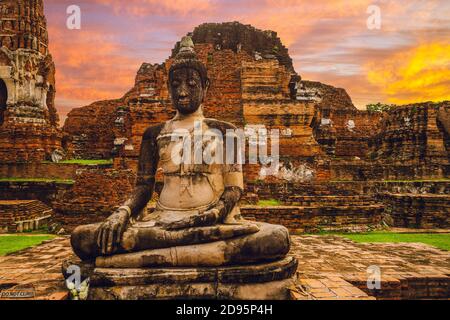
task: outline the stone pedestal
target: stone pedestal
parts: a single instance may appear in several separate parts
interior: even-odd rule
[[[63,265],[63,272],[66,276],[67,267],[74,264],[80,266],[83,279],[90,277],[89,300],[153,300],[176,299],[208,299],[257,300],[285,300],[290,298],[288,288],[293,282],[298,263],[294,257],[288,257],[283,260],[261,264],[224,267],[218,268],[159,268],[125,269],[101,268],[74,260],[66,261]]]

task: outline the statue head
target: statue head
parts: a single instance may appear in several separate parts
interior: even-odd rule
[[[209,85],[206,68],[202,62],[198,60],[194,49],[194,45],[191,38],[187,36],[182,39],[179,51],[175,58],[174,62],[170,68],[169,73],[169,81],[168,86],[171,94],[173,105],[178,112],[185,115],[193,113],[199,109],[205,98]]]

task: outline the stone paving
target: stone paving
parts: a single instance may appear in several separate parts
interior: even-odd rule
[[[299,300],[346,299],[450,299],[450,253],[424,244],[402,243],[356,243],[344,238],[335,236],[292,236],[292,254],[299,259],[298,278],[298,286],[291,288],[292,297]],[[0,258],[0,290],[4,289],[34,287],[36,294],[35,299],[59,300],[68,298],[61,273],[61,263],[72,254],[68,238],[61,237],[44,243],[39,246],[25,250]],[[381,273],[381,290],[367,290],[368,266],[379,266]]]
[[[35,299],[40,300],[58,300],[67,299],[67,295],[61,271],[61,263],[72,254],[68,237],[61,237],[56,239],[43,242],[41,245],[14,253],[0,258],[0,289],[16,290],[34,288],[35,292]]]
[[[292,236],[292,252],[299,260],[298,274],[301,286],[298,298],[320,299],[325,298],[362,298],[370,296],[382,299],[450,299],[450,253],[425,244],[417,243],[357,243],[345,238],[334,236]],[[380,267],[381,275],[381,290],[368,290],[367,281],[370,274],[367,269],[372,266]]]

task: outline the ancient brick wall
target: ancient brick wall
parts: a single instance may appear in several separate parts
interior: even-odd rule
[[[429,163],[446,164],[449,160],[449,156],[446,144],[448,137],[443,126],[439,124],[438,117],[440,110],[449,108],[448,102],[442,103],[424,103],[408,105],[395,108],[384,114],[381,127],[374,138],[373,145],[374,158],[381,159],[387,163],[403,163],[408,162]]]
[[[248,219],[274,224],[279,224],[285,226],[292,232],[307,232],[330,231],[365,231],[379,227],[382,220],[382,214],[383,210],[382,206],[373,207],[369,206],[363,207],[341,207],[311,206],[307,207],[289,206],[266,207],[256,206],[242,206],[241,211],[242,215]]]
[[[450,196],[447,194],[432,194],[396,193],[388,193],[384,195],[384,201],[386,204],[386,208],[393,220],[393,225],[397,227],[412,228],[439,228],[446,229],[450,227]]]
[[[63,142],[66,153],[68,158],[83,159],[110,159],[113,153],[115,136],[113,130],[116,118],[117,108],[123,105],[123,100],[109,100],[96,102],[88,106],[74,109],[69,114],[63,128],[65,135]]]
[[[36,182],[0,181],[0,200],[37,200],[41,201],[47,205],[53,208],[53,203],[61,200],[66,191],[72,190],[73,184],[71,183],[47,182]]]
[[[296,100],[303,101],[314,101],[320,109],[334,111],[344,110],[351,111],[355,111],[357,110],[347,92],[342,88],[338,88],[325,84],[319,82],[303,80],[299,80],[293,90],[293,94]]]
[[[377,113],[371,113],[366,111],[354,110],[349,111],[339,110],[331,111],[330,117],[336,130],[336,142],[335,157],[358,157],[362,159],[367,158],[369,151],[369,139],[375,134],[381,118],[381,114]]]
[[[449,178],[450,155],[448,147],[449,137],[446,127],[446,118],[442,116],[443,110],[446,114],[450,108],[448,102],[441,103],[425,103],[415,104],[398,107],[384,114],[379,129],[371,141],[370,159],[376,160],[376,165],[382,165],[385,169],[385,178],[389,179],[393,177],[399,178],[403,177],[428,178]]]
[[[41,226],[42,226],[50,219],[53,214],[52,209],[41,202],[36,200],[22,201],[0,201],[0,233],[5,232],[11,233],[37,230]]]
[[[109,215],[127,200],[133,188],[135,180],[135,175],[131,172],[126,170],[124,171],[110,169],[106,170],[102,169],[86,169],[78,174],[75,183],[71,189],[65,192],[63,196],[53,203],[53,208],[58,212],[66,215],[77,214],[91,214],[96,215],[100,214]]]
[[[86,166],[78,164],[54,163],[9,163],[7,164],[0,164],[0,178],[12,178],[31,179],[36,178],[47,179],[70,180],[75,180],[78,171],[86,168]],[[107,169],[113,165],[89,165],[88,168],[102,168]]]

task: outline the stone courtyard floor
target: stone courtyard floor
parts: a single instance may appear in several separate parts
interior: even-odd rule
[[[292,236],[292,254],[299,259],[298,278],[298,286],[291,288],[293,298],[301,300],[338,299],[450,299],[450,253],[424,244],[402,243],[356,243],[344,238],[335,236]],[[31,248],[0,258],[0,290],[26,288],[34,287],[36,299],[59,300],[68,298],[61,273],[61,263],[72,254],[67,236],[44,242],[39,246]],[[381,272],[381,290],[367,290],[368,270],[369,266],[377,266]]]

